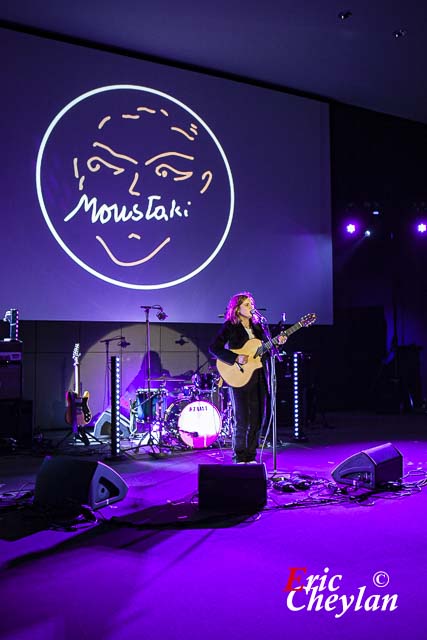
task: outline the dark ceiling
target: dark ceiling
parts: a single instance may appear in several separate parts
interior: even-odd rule
[[[148,2],[143,0],[20,0],[9,0],[0,4],[0,18],[4,27],[13,23],[132,52],[273,85],[422,122],[427,123],[427,74],[425,69],[427,33],[427,2],[419,0],[352,0],[341,2],[330,0],[220,0],[213,2],[190,0]],[[339,13],[352,13],[345,19],[340,19]]]

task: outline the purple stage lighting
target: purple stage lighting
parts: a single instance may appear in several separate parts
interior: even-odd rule
[[[356,231],[356,225],[353,223],[349,223],[348,225],[347,223],[346,229],[347,233],[352,234],[354,234]]]
[[[427,229],[427,227],[426,223],[419,223],[417,226],[417,231],[420,233],[426,233]]]

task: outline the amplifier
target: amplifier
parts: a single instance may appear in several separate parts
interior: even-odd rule
[[[22,353],[18,352],[0,352],[0,362],[21,362],[22,360]]]
[[[32,401],[24,400],[8,400],[0,399],[0,439],[5,438],[14,438],[17,442],[19,446],[31,446],[32,440]]]
[[[6,340],[0,340],[0,362],[21,362],[22,358],[23,342],[16,340],[4,339]]]
[[[22,365],[20,361],[6,361],[0,360],[0,400],[19,400],[22,396]]]

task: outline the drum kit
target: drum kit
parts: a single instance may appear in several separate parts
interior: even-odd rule
[[[130,437],[137,440],[136,446],[132,447],[137,450],[142,446],[151,447],[153,453],[159,453],[164,449],[206,448],[218,441],[219,444],[232,434],[234,415],[232,407],[232,398],[228,388],[223,387],[222,380],[216,370],[210,370],[206,373],[199,373],[206,363],[199,367],[189,383],[187,379],[168,376],[152,377],[150,325],[150,311],[156,310],[158,319],[163,321],[167,316],[160,305],[140,305],[145,312],[146,340],[146,388],[137,388],[135,398],[130,398]],[[170,384],[175,385],[174,392],[170,391]]]
[[[221,377],[214,371],[193,374],[190,384],[188,379],[169,377],[152,378],[150,387],[137,389],[135,397],[130,401],[130,434],[133,439],[138,439],[138,446],[151,446],[153,450],[160,450],[164,448],[183,449],[201,449],[209,447],[215,443],[220,444],[231,438],[234,419],[231,395],[228,387],[223,386]],[[167,385],[176,384],[172,392],[167,389]],[[155,383],[158,387],[154,388]]]

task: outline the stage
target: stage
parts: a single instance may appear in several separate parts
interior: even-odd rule
[[[198,511],[198,465],[231,463],[231,448],[190,449],[154,457],[144,450],[130,452],[114,463],[101,456],[98,446],[76,446],[71,454],[77,458],[101,459],[117,471],[130,487],[126,499],[93,512],[97,521],[80,520],[67,532],[65,522],[50,523],[48,517],[26,505],[16,509],[4,507],[12,497],[6,493],[19,490],[18,497],[32,489],[44,455],[3,455],[2,460],[1,594],[2,610],[1,637],[10,639],[67,638],[212,638],[299,637],[324,639],[386,637],[424,639],[427,615],[424,611],[424,573],[417,568],[425,566],[427,554],[425,540],[427,490],[421,487],[405,492],[330,494],[331,471],[346,458],[367,448],[390,442],[402,453],[405,483],[423,482],[427,468],[427,415],[327,414],[327,420],[307,428],[307,441],[292,442],[290,434],[280,433],[276,478],[304,478],[317,484],[317,490],[278,491],[269,482],[267,508],[249,516]],[[272,448],[266,448],[262,457],[271,480],[273,468]],[[310,579],[311,591],[294,591]]]

